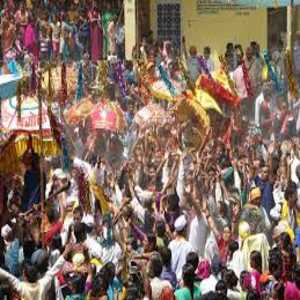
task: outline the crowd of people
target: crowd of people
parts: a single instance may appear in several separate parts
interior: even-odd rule
[[[57,116],[69,145],[69,167],[62,163],[61,157],[40,157],[30,146],[21,159],[22,172],[13,175],[8,171],[0,175],[0,299],[42,300],[46,299],[157,300],[271,300],[300,299],[300,175],[299,102],[289,88],[289,75],[286,69],[284,42],[273,45],[269,51],[269,60],[261,51],[258,43],[252,40],[244,53],[241,45],[227,44],[221,68],[227,71],[240,104],[219,103],[223,113],[209,110],[210,125],[203,130],[193,116],[182,121],[176,110],[176,103],[157,98],[148,86],[162,80],[176,96],[188,95],[184,91],[194,88],[199,76],[212,74],[218,71],[218,63],[212,59],[210,46],[203,48],[203,57],[194,45],[188,49],[183,37],[181,51],[173,48],[171,41],[156,41],[149,33],[133,51],[133,61],[124,61],[124,29],[121,6],[113,8],[108,0],[97,7],[94,1],[4,1],[1,14],[2,72],[12,59],[32,77],[33,65],[38,70],[51,60],[58,64],[83,64],[84,95],[96,102],[103,96],[122,108],[126,122],[124,133],[105,130],[92,131],[84,119],[76,127],[68,123],[62,115]],[[152,102],[164,112],[164,118],[150,121],[142,126],[136,122],[136,114]],[[300,39],[297,35],[295,44],[294,79],[299,84],[298,56]],[[98,78],[97,69],[99,59],[108,64],[107,78]],[[114,65],[118,63],[122,63],[121,78]],[[268,75],[263,75],[266,65],[269,69]],[[100,84],[104,86],[93,92]]]

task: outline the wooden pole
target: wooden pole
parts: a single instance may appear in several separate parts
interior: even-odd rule
[[[287,8],[287,51],[288,49],[291,53],[291,54],[293,58],[293,6],[293,2],[295,1],[291,0],[290,3]]]

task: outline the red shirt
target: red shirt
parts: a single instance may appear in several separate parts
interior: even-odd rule
[[[64,224],[60,221],[58,221],[50,226],[47,232],[45,233],[44,240],[45,245],[49,245],[51,242],[53,238],[56,234],[60,233],[63,225]]]

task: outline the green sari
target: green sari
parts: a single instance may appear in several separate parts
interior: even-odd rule
[[[186,287],[184,287],[175,291],[175,295],[177,299],[178,300],[192,300],[191,294],[190,290]],[[201,292],[199,287],[195,285],[194,284],[193,294],[193,298],[194,300],[198,300],[201,299]]]

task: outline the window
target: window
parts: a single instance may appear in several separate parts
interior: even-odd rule
[[[157,5],[157,36],[158,40],[170,40],[176,49],[180,49],[181,45],[181,7],[179,3],[161,3]]]

